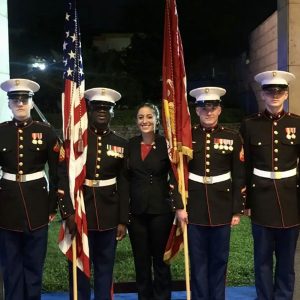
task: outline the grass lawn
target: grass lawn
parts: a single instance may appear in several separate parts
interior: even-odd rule
[[[249,220],[245,217],[243,217],[240,225],[232,229],[230,256],[228,270],[227,285],[231,286],[254,285],[253,267],[253,257],[252,240]],[[57,243],[57,239],[59,227],[59,222],[53,222],[50,227],[49,234],[48,251],[44,271],[43,289],[50,292],[55,291],[64,291],[68,290],[68,283],[67,264],[65,258],[58,248]],[[115,282],[120,282],[135,281],[135,274],[130,243],[128,236],[127,238],[118,244],[114,275]],[[172,264],[172,275],[174,280],[184,280],[184,271],[183,252],[174,261]]]

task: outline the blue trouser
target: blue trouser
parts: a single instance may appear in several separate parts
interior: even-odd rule
[[[294,263],[295,252],[299,233],[299,226],[290,228],[273,228],[261,226],[252,223],[252,232],[254,240],[254,253],[255,275],[255,282],[258,300],[292,300],[295,280]],[[276,263],[274,277],[273,274],[273,253],[275,252]]]
[[[191,284],[192,300],[221,300],[225,299],[225,284],[230,241],[230,234],[231,230],[230,225],[226,225],[213,227],[188,224],[188,237],[191,272]]]
[[[43,267],[46,255],[48,231],[48,226],[44,227],[33,231],[26,230],[23,232],[18,232],[0,229],[0,241],[1,245],[0,258],[2,267],[5,291],[5,300],[41,300],[42,277]]]
[[[112,230],[100,231],[88,231],[90,261],[94,269],[94,300],[111,300],[111,294],[113,270],[116,247],[116,229],[110,229]],[[87,300],[91,299],[90,280],[77,268],[78,288],[78,300]],[[69,263],[70,293],[70,299],[73,300],[73,289],[72,266],[73,264]]]

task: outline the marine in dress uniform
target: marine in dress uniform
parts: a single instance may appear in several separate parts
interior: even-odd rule
[[[242,140],[239,133],[218,125],[218,118],[221,112],[220,98],[226,92],[223,88],[215,87],[201,87],[191,91],[190,95],[196,98],[196,111],[201,123],[192,129],[193,157],[188,166],[189,172],[187,212],[183,210],[182,203],[177,204],[177,216],[180,222],[188,222],[188,237],[191,273],[191,285],[192,299],[203,300],[220,300],[225,299],[225,286],[231,226],[237,225],[240,220],[239,216],[243,211],[243,200],[242,189],[244,185],[244,173]]]
[[[30,114],[33,104],[32,95],[40,89],[38,83],[25,79],[10,79],[1,84],[2,90],[6,91],[9,99],[8,105],[14,116],[13,120],[0,124],[0,165],[2,169],[2,177],[0,181],[0,241],[1,245],[0,256],[3,272],[6,300],[36,300],[41,298],[42,273],[46,252],[47,245],[48,223],[55,217],[57,206],[57,197],[58,183],[57,168],[59,163],[60,147],[58,137],[51,126],[42,122],[33,121]],[[49,182],[47,181],[44,169],[47,162],[49,167]],[[60,204],[64,206],[64,196],[61,196]],[[63,191],[64,183],[60,181],[61,185],[60,189]],[[69,216],[69,212],[65,210],[65,216]]]
[[[86,168],[86,178],[84,184],[84,200],[87,219],[90,259],[94,269],[94,294],[96,300],[106,300],[111,299],[112,278],[117,240],[121,240],[126,234],[126,225],[128,221],[129,190],[126,172],[126,165],[125,161],[127,141],[109,129],[109,125],[110,121],[113,116],[113,110],[115,103],[122,97],[117,91],[106,88],[93,88],[85,91],[85,97],[89,102],[90,115],[88,133],[88,146]],[[88,278],[78,269],[78,300],[86,300],[90,299],[90,284]],[[70,290],[72,294],[72,272],[70,272]]]
[[[288,98],[288,85],[295,77],[292,73],[275,70],[261,73],[255,76],[255,80],[262,86],[261,96],[265,103],[266,108],[264,112],[258,113],[247,118],[242,122],[241,131],[245,145],[245,156],[247,175],[247,207],[251,209],[252,230],[254,241],[255,280],[257,295],[259,300],[283,299],[288,300],[293,298],[293,293],[295,277],[294,272],[294,260],[296,244],[299,233],[300,213],[299,191],[298,164],[300,153],[300,117],[294,114],[285,112],[283,108],[284,101]],[[273,253],[276,257],[275,273],[273,273]]]

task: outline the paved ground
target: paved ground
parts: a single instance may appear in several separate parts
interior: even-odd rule
[[[254,287],[230,287],[226,289],[226,300],[254,300],[256,295]],[[43,300],[68,300],[68,294],[66,293],[54,293],[52,294],[43,294],[42,299]],[[132,293],[129,293],[125,294],[117,294],[114,296],[114,300],[136,300],[138,299],[136,294]],[[172,295],[172,300],[185,300],[186,298],[186,293],[184,292],[173,292]]]

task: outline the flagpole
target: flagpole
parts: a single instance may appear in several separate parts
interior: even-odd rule
[[[184,223],[183,230],[184,254],[185,268],[185,272],[186,292],[186,299],[189,300],[191,299],[190,278],[189,265],[189,257],[188,242],[187,225],[188,224]],[[184,175],[183,158],[183,154],[180,148],[179,155],[179,172],[178,172],[180,175],[178,180],[181,181],[178,186],[181,186],[181,193],[182,201],[184,206],[184,210],[186,210],[186,195],[185,184]]]
[[[72,252],[73,260],[72,258],[73,274],[73,300],[78,300],[78,296],[77,279],[77,261],[76,244],[76,236],[75,236],[72,241]]]

